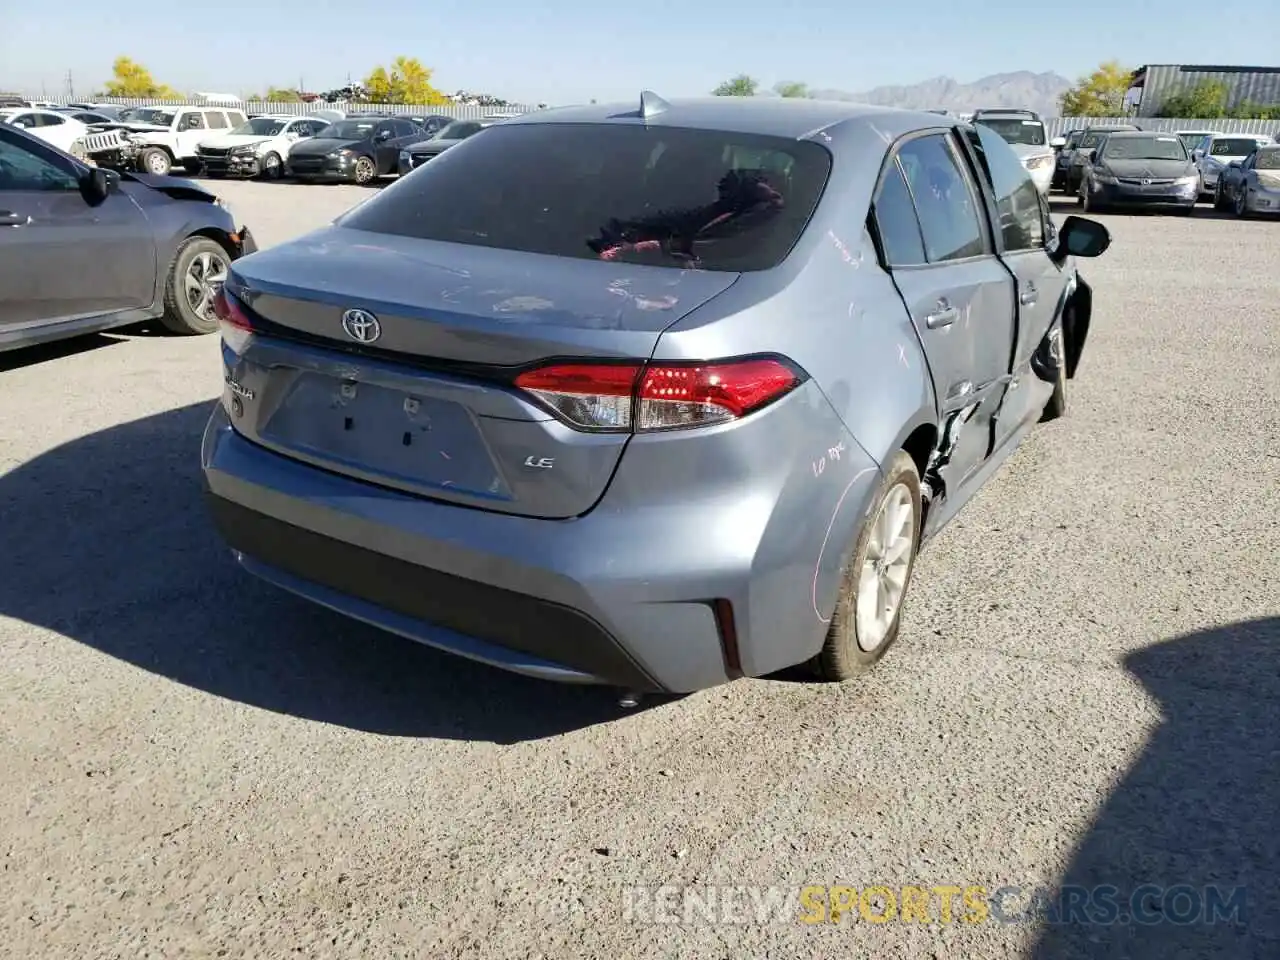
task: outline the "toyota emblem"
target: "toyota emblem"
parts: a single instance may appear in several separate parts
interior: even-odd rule
[[[350,309],[343,313],[341,322],[344,332],[352,339],[358,342],[367,344],[372,343],[380,337],[382,332],[380,322],[372,313],[361,309]]]

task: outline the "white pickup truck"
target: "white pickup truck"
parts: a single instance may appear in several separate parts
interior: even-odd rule
[[[211,131],[229,131],[244,124],[247,118],[239,107],[219,106],[167,107],[166,106],[132,108],[122,112],[120,120],[107,125],[100,125],[84,139],[85,150],[98,165],[168,175],[173,166],[180,165],[189,173],[196,173],[202,168],[197,149],[200,142],[210,137]]]
[[[314,136],[330,122],[319,117],[284,115],[266,115],[253,117],[224,135],[201,140],[196,151],[206,174],[212,177],[230,176],[239,177],[261,176],[265,179],[278,179],[282,176],[290,149],[297,142]]]

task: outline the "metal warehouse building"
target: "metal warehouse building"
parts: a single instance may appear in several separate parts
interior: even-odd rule
[[[1134,74],[1129,95],[1139,97],[1135,116],[1154,117],[1167,97],[1189,90],[1206,81],[1218,81],[1226,84],[1229,90],[1227,106],[1232,107],[1245,101],[1267,105],[1280,104],[1280,67],[1154,64],[1141,67]]]

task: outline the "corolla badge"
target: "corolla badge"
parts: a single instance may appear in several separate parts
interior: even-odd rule
[[[371,313],[361,309],[351,309],[344,312],[341,322],[344,332],[352,339],[358,342],[368,344],[378,340],[382,332],[380,321]]]

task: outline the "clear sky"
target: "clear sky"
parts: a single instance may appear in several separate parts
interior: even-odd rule
[[[1210,63],[1268,65],[1280,61],[1280,0],[1072,0],[1066,3],[1002,0],[859,3],[848,0],[735,0],[549,0],[540,4],[507,0],[437,0],[433,3],[338,3],[333,0],[224,0],[212,3],[103,4],[101,0],[0,0],[0,88],[61,94],[70,69],[78,96],[85,96],[109,77],[112,58],[127,54],[148,67],[157,81],[181,89],[244,93],[303,82],[308,90],[330,90],[403,53],[435,69],[434,83],[448,92],[461,88],[523,102],[565,103],[630,98],[646,87],[668,96],[702,95],[723,79],[745,71],[769,86],[782,79],[854,92],[885,84],[908,84],[945,74],[963,82],[1012,70],[1055,71],[1072,78],[1113,57],[1135,67],[1144,63]]]

